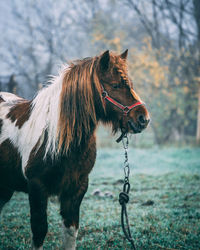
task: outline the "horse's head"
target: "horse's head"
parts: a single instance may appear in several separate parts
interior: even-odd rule
[[[109,51],[104,52],[99,58],[98,76],[101,87],[101,91],[103,102],[104,107],[106,115],[106,120],[113,123],[113,131],[116,132],[120,129],[124,132],[131,133],[139,133],[146,128],[150,120],[149,115],[144,103],[142,102],[140,98],[133,89],[133,84],[128,76],[126,58],[127,60],[128,50],[127,50],[119,56],[109,53]]]

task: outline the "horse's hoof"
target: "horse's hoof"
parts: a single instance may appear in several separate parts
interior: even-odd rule
[[[35,250],[43,250],[43,246],[38,247],[40,248],[34,246],[34,243],[32,241],[32,248],[30,249]]]

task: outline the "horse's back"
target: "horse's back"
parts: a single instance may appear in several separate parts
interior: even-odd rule
[[[13,106],[14,106],[19,103],[23,102],[27,101],[26,100],[12,93],[4,92],[0,92],[0,119],[5,119],[5,118],[7,114],[10,110],[12,107]]]
[[[27,102],[26,100],[14,94],[6,92],[0,92],[0,145],[5,140],[9,138],[11,138],[11,134],[16,133],[15,128],[14,130],[15,125],[14,120],[9,117],[12,112],[12,110],[18,105]]]
[[[4,105],[6,104],[10,105],[14,105],[20,102],[22,102],[26,101],[25,99],[16,95],[12,93],[6,92],[0,92],[0,104],[4,103]]]

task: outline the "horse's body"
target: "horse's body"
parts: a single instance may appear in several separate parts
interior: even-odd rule
[[[133,89],[126,72],[125,62],[127,51],[120,56],[110,55],[108,51],[101,56],[80,61],[63,70],[60,75],[52,80],[52,84],[40,91],[32,101],[28,101],[12,94],[1,92],[0,97],[0,210],[10,199],[15,191],[22,191],[28,193],[31,213],[31,227],[33,235],[33,249],[41,249],[48,228],[46,210],[48,197],[52,195],[58,195],[60,203],[60,212],[63,219],[65,236],[64,243],[65,249],[74,249],[79,222],[79,208],[83,197],[88,188],[88,176],[95,163],[96,151],[95,129],[99,121],[112,124],[114,133],[121,128],[127,132],[139,132],[146,127],[149,119],[147,111],[142,103],[129,112],[124,116],[122,111],[116,106],[102,99],[102,92],[107,92],[119,102],[128,105],[140,101]]]

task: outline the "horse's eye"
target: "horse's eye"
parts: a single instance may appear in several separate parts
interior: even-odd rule
[[[120,88],[121,84],[113,84],[112,87],[116,89],[119,88]]]

